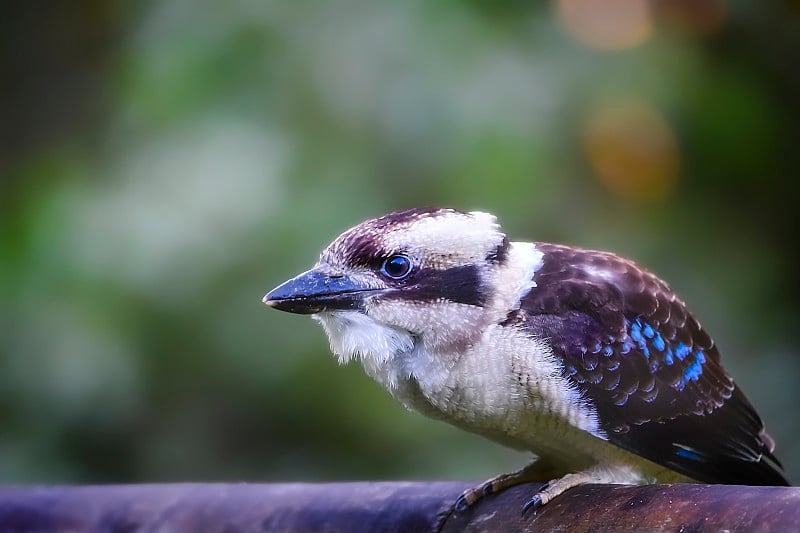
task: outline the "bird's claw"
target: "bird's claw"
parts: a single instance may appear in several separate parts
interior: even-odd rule
[[[522,512],[523,518],[527,513],[527,512],[532,510],[534,514],[542,507],[543,503],[542,494],[550,485],[549,482],[542,485],[537,493],[523,505]]]
[[[473,488],[461,494],[457,499],[454,505],[454,509],[459,512],[464,512],[478,501],[484,497],[494,493],[495,492],[494,485],[491,480],[481,485]]]
[[[542,501],[540,496],[536,495],[525,503],[522,509],[522,516],[524,517],[530,509],[535,513],[542,505]]]
[[[471,506],[466,495],[462,493],[457,499],[454,505],[454,509],[458,512],[464,512]]]

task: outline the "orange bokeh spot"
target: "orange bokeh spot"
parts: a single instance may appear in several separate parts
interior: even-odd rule
[[[584,146],[589,162],[599,181],[610,190],[632,200],[647,202],[664,199],[673,192],[678,177],[680,162],[679,148],[676,136],[667,120],[649,104],[633,101],[627,101],[597,108],[587,116],[582,133]]]
[[[619,50],[629,48],[640,44],[652,34],[653,25],[651,8],[648,0],[557,0],[558,15],[563,25],[572,36],[589,47],[604,50]]]

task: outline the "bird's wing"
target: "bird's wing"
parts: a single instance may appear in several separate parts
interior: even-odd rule
[[[544,254],[544,264],[535,276],[536,286],[523,300],[520,310],[508,320],[549,341],[556,355],[563,359],[563,373],[595,406],[601,427],[614,444],[699,481],[759,485],[788,485],[778,461],[772,454],[772,440],[766,435],[760,417],[719,363],[719,353],[711,338],[664,282],[631,262],[610,254],[541,243],[536,245]]]

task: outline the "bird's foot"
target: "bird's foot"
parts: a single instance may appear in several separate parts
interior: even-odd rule
[[[626,465],[604,464],[597,464],[585,470],[568,474],[552,479],[540,487],[538,491],[522,506],[522,514],[535,513],[552,500],[571,488],[589,483],[634,484],[645,482],[636,469]],[[451,507],[439,516],[437,532],[441,529],[448,518],[454,513],[463,513],[487,495],[496,493],[518,484],[537,481],[547,477],[542,474],[557,475],[562,473],[544,463],[533,463],[518,471],[498,476],[463,492]]]
[[[591,483],[608,484],[632,484],[641,483],[643,480],[639,474],[629,467],[624,465],[596,465],[582,471],[568,474],[544,484],[523,506],[522,511],[523,516],[531,511],[535,513],[542,507],[555,498],[573,487]]]
[[[441,514],[436,531],[440,531],[445,522],[454,512],[459,513],[464,512],[486,496],[497,493],[507,488],[520,484],[548,478],[543,472],[549,472],[549,467],[543,467],[542,463],[534,462],[515,472],[499,475],[465,491],[456,499],[455,503]]]
[[[547,490],[550,486],[549,482],[542,485],[536,494],[523,505],[522,512],[523,517],[529,511],[536,513],[539,509],[543,505],[553,497],[548,497]]]
[[[456,500],[454,506],[454,510],[460,512],[466,511],[470,507],[485,496],[501,490],[500,484],[500,478],[505,476],[498,476],[487,481],[475,487],[473,487],[463,492]]]
[[[462,512],[468,509],[484,497],[491,494],[497,493],[510,487],[523,483],[539,480],[541,479],[537,470],[533,467],[537,464],[534,462],[519,470],[511,473],[502,474],[490,479],[479,485],[463,492],[456,501],[454,505],[454,510]]]

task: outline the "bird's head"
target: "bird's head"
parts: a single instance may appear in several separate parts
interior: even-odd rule
[[[518,299],[521,287],[501,283],[502,272],[508,271],[512,247],[491,214],[437,208],[400,211],[366,221],[343,233],[325,249],[314,267],[277,287],[263,298],[266,304],[277,309],[300,314],[313,314],[326,330],[333,350],[344,362],[354,355],[385,360],[399,353],[409,352],[421,342],[429,352],[457,350],[470,344],[490,322],[503,318],[509,309],[508,300]]]

